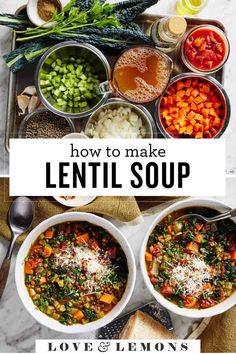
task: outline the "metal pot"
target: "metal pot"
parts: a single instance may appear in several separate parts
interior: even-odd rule
[[[107,100],[111,91],[109,87],[109,83],[111,73],[110,66],[106,58],[99,49],[93,46],[88,44],[84,44],[72,41],[69,41],[58,44],[54,46],[45,53],[39,62],[37,68],[36,72],[35,83],[39,98],[44,105],[51,111],[56,114],[64,117],[73,118],[82,118],[90,115]],[[47,72],[47,65],[45,61],[56,52],[61,54],[59,56],[65,56],[82,57],[86,59],[92,66],[96,68],[97,76],[98,74],[101,84],[99,86],[97,91],[99,95],[100,99],[94,101],[92,107],[87,111],[80,112],[79,108],[72,108],[68,107],[59,109],[59,108],[55,106],[54,100],[52,96],[46,98],[42,91],[40,84],[40,72],[42,68]]]
[[[142,106],[133,104],[133,103],[126,101],[123,100],[119,98],[111,98],[113,99],[109,99],[107,103],[97,109],[90,117],[87,122],[84,130],[86,135],[91,138],[91,137],[88,132],[88,130],[89,126],[98,120],[99,115],[104,109],[109,108],[113,109],[117,108],[121,106],[129,107],[140,116],[145,127],[147,132],[145,138],[152,138],[156,137],[157,133],[156,126],[151,114],[150,114],[148,110]]]
[[[174,84],[178,81],[184,79],[192,79],[196,78],[205,80],[207,81],[217,89],[219,96],[220,96],[225,107],[223,120],[224,118],[224,123],[222,127],[218,132],[213,138],[218,138],[222,136],[226,129],[229,123],[231,112],[230,100],[224,88],[216,79],[211,76],[205,76],[200,74],[194,73],[184,73],[176,76],[171,80],[169,86],[173,85]],[[165,138],[174,138],[173,136],[169,134],[163,125],[161,120],[160,113],[161,98],[156,102],[155,113],[155,117],[157,125],[159,129]]]

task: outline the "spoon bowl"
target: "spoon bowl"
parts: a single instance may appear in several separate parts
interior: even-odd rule
[[[10,266],[11,258],[15,243],[18,237],[22,234],[28,230],[31,225],[34,218],[35,210],[33,202],[29,198],[25,197],[17,197],[13,202],[10,208],[8,215],[8,221],[10,228],[12,232],[12,237],[4,260],[1,266],[0,273],[0,301],[2,296],[7,282]]]
[[[9,225],[11,229],[20,232],[18,233],[22,233],[24,232],[31,226],[34,215],[34,206],[32,202],[29,198],[25,197],[17,197],[13,202],[10,208],[8,215],[8,219]]]

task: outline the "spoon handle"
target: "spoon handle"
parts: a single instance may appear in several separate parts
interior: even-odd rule
[[[224,213],[208,219],[209,224],[210,223],[226,219],[233,217],[235,217],[236,215],[236,208],[234,208],[229,211]]]
[[[231,210],[230,213],[231,217],[235,217],[236,215],[236,208],[235,208]]]
[[[11,260],[9,258],[5,258],[2,264],[0,271],[0,301],[1,299],[7,282],[10,266]]]

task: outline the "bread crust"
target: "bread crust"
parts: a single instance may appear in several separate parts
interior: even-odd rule
[[[146,339],[144,340],[159,339],[176,339],[172,332],[167,329],[159,322],[155,320],[149,315],[139,310],[134,314],[130,317],[122,332],[121,331],[120,339],[128,339],[139,340]]]

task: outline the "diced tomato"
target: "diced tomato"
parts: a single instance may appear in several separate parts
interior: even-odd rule
[[[164,297],[168,297],[172,295],[173,293],[173,288],[169,285],[165,285],[161,287],[160,292]]]
[[[157,277],[156,279],[153,275],[150,279],[151,283],[154,285],[156,285],[158,282]]]
[[[61,250],[66,250],[67,246],[66,242],[63,242],[60,247]]]
[[[188,243],[186,247],[186,252],[196,254],[199,252],[199,247],[198,243],[192,241],[188,242]]]
[[[155,255],[160,252],[162,248],[161,247],[160,245],[156,244],[150,247],[150,253],[154,255]]]
[[[38,265],[42,263],[42,259],[37,259],[39,258],[35,259],[32,258],[28,260],[28,262],[32,268],[36,268]]]
[[[198,300],[197,299],[196,297],[188,296],[186,298],[185,296],[184,302],[184,306],[187,308],[192,308],[196,305]]]
[[[43,261],[40,259],[35,259],[31,258],[25,262],[24,268],[25,274],[34,274],[34,269]]]
[[[112,309],[113,305],[111,304],[104,304],[102,309],[103,309],[104,312],[108,312]]]
[[[117,247],[115,246],[111,247],[109,247],[108,246],[107,251],[110,255],[110,258],[113,259],[115,259],[117,256]]]
[[[191,64],[196,68],[202,70],[211,70],[219,66],[223,62],[225,55],[226,49],[225,45],[224,40],[218,33],[208,29],[204,28],[205,29],[198,29],[192,32],[189,36],[185,42],[184,47],[184,52],[186,57]]]
[[[234,243],[236,243],[236,232],[234,231],[231,232],[227,234],[227,239],[228,237],[229,242]]]
[[[31,253],[33,254],[37,254],[42,252],[43,248],[41,245],[37,244],[38,245],[34,245],[31,249]]]
[[[200,302],[200,307],[203,308],[208,308],[214,306],[216,303],[217,302],[211,299],[201,299]]]
[[[230,257],[231,255],[231,260],[234,261],[236,261],[236,250],[235,250],[231,252]]]

